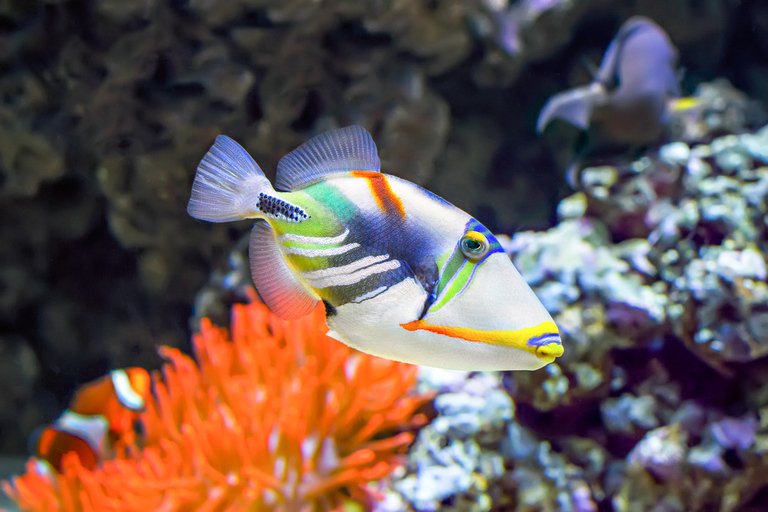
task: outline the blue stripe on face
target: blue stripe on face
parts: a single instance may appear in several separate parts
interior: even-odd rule
[[[545,346],[554,343],[560,345],[562,344],[561,337],[557,334],[548,333],[541,336],[539,336],[529,339],[527,343],[528,346]]]

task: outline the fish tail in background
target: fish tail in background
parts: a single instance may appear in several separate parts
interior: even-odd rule
[[[226,136],[220,135],[198,166],[187,210],[192,217],[211,222],[225,222],[261,216],[256,207],[260,193],[274,194],[272,186],[258,165],[238,143]]]

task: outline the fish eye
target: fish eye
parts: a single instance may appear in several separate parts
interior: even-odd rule
[[[461,250],[465,257],[472,260],[476,260],[480,259],[486,255],[490,247],[489,243],[483,234],[475,231],[472,231],[465,234],[461,240],[460,245]]]

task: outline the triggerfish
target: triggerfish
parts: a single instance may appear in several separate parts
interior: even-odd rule
[[[357,125],[319,134],[282,158],[278,164],[274,189],[250,155],[232,139],[220,135],[198,166],[188,207],[190,216],[215,223],[255,218],[249,245],[251,272],[258,293],[270,309],[282,319],[295,319],[312,311],[321,300],[325,306],[328,335],[356,349],[393,360],[451,369],[476,370],[538,369],[564,353],[557,326],[488,229],[465,212],[411,182],[381,173],[376,147],[369,133]]]
[[[566,122],[586,132],[584,147],[579,148],[579,158],[583,159],[594,154],[637,148],[656,142],[663,134],[668,121],[668,103],[679,94],[679,77],[676,69],[677,51],[664,30],[650,19],[636,15],[624,23],[607,49],[592,83],[560,93],[550,98],[541,111],[537,123],[537,131],[542,134],[551,122],[558,119]]]
[[[133,444],[135,437],[135,424],[139,415],[145,408],[145,402],[150,392],[150,376],[143,368],[129,368],[122,370],[116,370],[101,378],[85,384],[78,389],[69,406],[53,423],[40,434],[36,444],[36,452],[38,457],[46,461],[56,470],[60,472],[63,457],[69,453],[76,453],[82,465],[87,468],[93,468],[106,457],[117,443],[125,445]]]

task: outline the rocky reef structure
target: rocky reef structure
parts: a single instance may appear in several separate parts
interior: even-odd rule
[[[596,61],[622,20],[634,14],[648,15],[665,28],[680,50],[686,95],[716,76],[725,76],[746,95],[710,92],[707,108],[686,109],[670,146],[631,167],[589,171],[586,192],[561,204],[560,224],[549,233],[517,235],[509,250],[570,335],[569,359],[547,371],[501,379],[515,401],[501,421],[548,443],[547,460],[586,465],[565,441],[567,436],[586,437],[605,460],[571,481],[588,482],[592,502],[608,503],[621,484],[605,467],[627,469],[625,459],[647,434],[646,450],[632,452],[638,461],[657,443],[677,442],[685,457],[717,453],[743,489],[756,490],[757,440],[747,448],[718,446],[710,425],[756,424],[755,440],[762,435],[764,299],[760,268],[742,272],[765,254],[764,219],[754,216],[764,208],[760,133],[742,136],[753,128],[747,99],[767,102],[768,51],[765,3],[757,1],[715,0],[690,5],[660,0],[576,0],[340,1],[67,0],[46,2],[5,2],[0,7],[0,229],[4,238],[0,252],[0,453],[21,454],[31,431],[56,417],[77,385],[122,366],[158,367],[157,344],[188,349],[188,317],[205,314],[225,323],[229,303],[242,299],[236,279],[222,273],[232,248],[248,229],[203,225],[187,217],[185,209],[195,166],[216,135],[224,132],[241,141],[268,172],[285,153],[319,131],[346,124],[361,123],[375,136],[385,171],[417,181],[471,213],[497,232],[550,227],[564,186],[556,159],[534,133],[535,117],[548,95],[589,80],[583,57]],[[691,403],[702,409],[706,427],[671,429],[670,417]],[[210,277],[224,287],[206,286],[192,310],[193,298]],[[631,487],[621,495],[659,495]],[[561,258],[565,246],[577,257]],[[647,488],[661,485],[654,476]]]
[[[467,65],[473,70],[472,88],[508,86],[531,57],[549,54],[557,46],[546,38],[521,46],[519,39],[543,12],[563,10],[559,3],[527,6],[508,21],[511,5],[473,0],[445,3],[426,1],[384,3],[240,0],[228,2],[153,0],[128,3],[112,0],[12,2],[0,6],[0,225],[4,242],[0,251],[0,333],[3,353],[0,382],[5,392],[0,405],[0,452],[20,453],[32,429],[51,420],[75,387],[119,366],[157,366],[156,344],[187,347],[186,324],[193,296],[213,269],[222,264],[242,229],[204,226],[189,218],[185,211],[194,168],[216,135],[226,133],[242,142],[269,171],[280,156],[318,131],[358,122],[375,134],[385,170],[422,183],[463,179],[465,165],[471,164],[474,195],[455,199],[465,207],[479,209],[488,161],[504,137],[490,124],[480,139],[457,126],[450,100],[435,81]],[[473,150],[454,163],[445,155],[446,143],[458,134]],[[494,185],[493,204],[502,205],[506,194]],[[499,46],[497,35],[505,32],[513,46]],[[507,224],[515,216],[508,207],[501,216]],[[458,75],[444,84],[459,84]]]
[[[626,167],[585,168],[586,189],[563,200],[558,207],[559,223],[545,232],[522,232],[505,241],[507,251],[564,332],[565,355],[539,372],[517,372],[507,375],[422,372],[422,386],[440,392],[434,403],[439,416],[421,431],[406,467],[392,487],[413,510],[670,511],[752,511],[766,508],[768,416],[764,357],[768,350],[768,283],[765,278],[768,241],[768,125],[754,133],[716,137],[707,144],[675,142]]]

